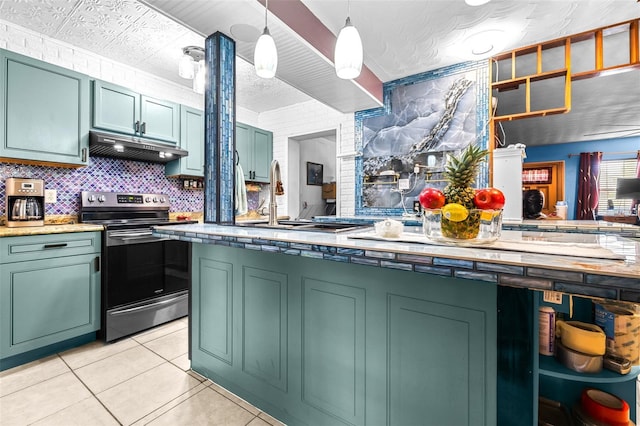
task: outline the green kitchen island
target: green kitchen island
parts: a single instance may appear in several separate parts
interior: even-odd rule
[[[367,230],[341,234],[206,224],[158,227],[155,234],[193,242],[191,368],[284,422],[291,425],[482,425],[537,423],[538,369],[536,331],[533,290],[553,290],[596,298],[632,300],[640,291],[640,243],[614,236],[553,234],[554,242],[567,237],[581,248],[596,246],[622,259],[573,257],[482,248],[421,244],[419,227],[405,227],[405,239],[383,240],[353,238],[371,235]],[[541,239],[540,235],[503,231],[513,240]],[[622,393],[627,396],[635,383],[631,380]],[[513,309],[521,301],[527,309]]]

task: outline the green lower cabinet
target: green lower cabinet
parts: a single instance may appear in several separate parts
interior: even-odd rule
[[[0,238],[0,371],[95,339],[95,333],[100,327],[100,252],[101,236],[99,232],[81,232],[83,233],[57,234]]]
[[[100,273],[96,269],[96,254],[78,256],[27,262],[20,262],[2,265],[1,270],[0,304],[2,323],[2,338],[0,344],[0,354],[2,358],[8,357],[55,343],[59,341],[95,331],[99,328]]]
[[[496,423],[496,285],[489,283],[433,276],[408,272],[212,245],[193,244],[193,289],[192,368],[290,425],[491,425]]]

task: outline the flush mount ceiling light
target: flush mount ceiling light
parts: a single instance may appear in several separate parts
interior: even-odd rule
[[[500,51],[503,49],[505,42],[504,40],[505,34],[502,30],[489,30],[481,31],[466,38],[464,42],[465,47],[475,59],[487,57]]]
[[[193,79],[193,90],[198,93],[204,93],[204,83],[205,77],[204,56],[205,53],[203,48],[195,46],[188,46],[183,48],[183,55],[180,60],[178,70],[180,77],[188,79]]]
[[[470,6],[479,6],[487,3],[491,0],[465,0],[465,3]]]
[[[353,79],[358,77],[361,71],[363,59],[363,48],[361,39],[357,30],[351,23],[350,18],[350,3],[348,0],[348,12],[345,25],[341,30],[338,36],[335,47],[334,58],[336,73],[339,78],[346,79]]]
[[[277,49],[274,41],[270,34],[267,24],[268,6],[268,0],[266,0],[265,9],[265,27],[263,32],[256,44],[254,54],[254,67],[258,76],[264,78],[273,78],[276,73],[278,61]]]
[[[205,61],[201,60],[196,63],[196,72],[193,81],[193,91],[199,94],[204,94],[205,88],[206,74]]]

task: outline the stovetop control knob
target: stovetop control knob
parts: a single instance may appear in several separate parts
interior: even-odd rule
[[[95,201],[95,197],[94,195],[90,195],[87,197],[87,201],[91,203]]]
[[[150,197],[146,197],[145,200],[145,202],[149,203],[151,202],[151,198]]]
[[[154,203],[157,203],[158,201],[156,197],[154,197],[153,200]]]
[[[98,202],[102,203],[106,201],[106,197],[104,195],[100,195],[100,197],[99,195],[97,199],[98,201]]]
[[[166,201],[164,197],[161,197],[160,200],[161,203],[165,203],[165,201]]]

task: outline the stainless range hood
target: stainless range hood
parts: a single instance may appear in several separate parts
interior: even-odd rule
[[[169,145],[147,139],[140,138],[103,132],[90,131],[90,155],[157,163],[166,163],[188,155],[188,151]]]

